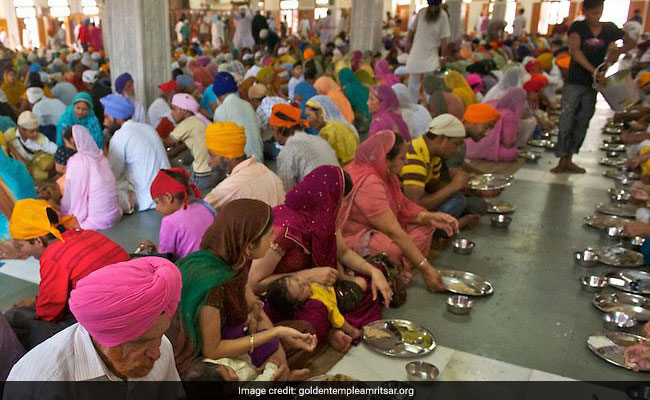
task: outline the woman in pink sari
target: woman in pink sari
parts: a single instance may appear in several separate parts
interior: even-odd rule
[[[397,96],[390,86],[382,85],[377,85],[370,88],[368,103],[368,107],[369,111],[372,115],[372,119],[369,130],[368,137],[369,138],[381,131],[387,130],[396,132],[404,141],[408,142],[411,140],[408,128],[400,113],[400,104]]]
[[[318,283],[325,286],[332,286],[342,278],[337,268],[338,262],[356,275],[365,277],[368,283],[366,292],[360,303],[354,310],[344,314],[345,320],[358,329],[367,323],[381,318],[381,306],[377,293],[381,293],[386,307],[390,302],[392,292],[382,272],[367,262],[348,247],[337,227],[336,221],[344,196],[346,185],[343,170],[335,166],[322,166],[315,169],[288,193],[284,204],[273,209],[274,216],[275,238],[271,248],[262,259],[254,260],[251,267],[248,281],[255,293],[259,294],[265,292],[271,283],[286,275],[290,275],[311,283]],[[310,300],[294,315],[287,315],[286,310],[266,309],[267,315],[275,324],[297,318],[308,322],[313,327],[320,342],[328,339],[331,327],[327,310],[323,304],[315,300]],[[331,344],[337,338],[329,338]]]
[[[88,230],[97,230],[106,229],[112,226],[122,218],[122,210],[119,203],[116,181],[108,160],[103,154],[91,136],[87,128],[80,125],[73,125],[63,136],[67,144],[75,146],[77,153],[68,160],[66,168],[65,183],[65,190],[61,202],[62,215],[75,215],[81,228]],[[71,129],[71,140],[69,140]]]
[[[393,87],[392,86],[401,82],[398,76],[390,72],[389,64],[387,60],[383,59],[378,59],[375,63],[375,73],[376,79],[378,84],[382,84]]]
[[[526,103],[527,94],[522,88],[515,87],[508,90],[497,100],[487,102],[496,108],[501,114],[501,118],[497,121],[494,127],[479,143],[467,138],[465,142],[467,149],[466,157],[470,159],[479,159],[496,162],[508,162],[515,161],[518,156],[517,143],[522,111]]]
[[[438,228],[443,229],[451,237],[458,229],[458,223],[456,219],[446,214],[429,212],[410,200],[402,193],[398,176],[404,163],[407,145],[399,136],[389,131],[382,131],[369,138],[358,147],[354,161],[346,166],[345,170],[352,179],[354,186],[351,192],[346,198],[339,216],[339,224],[346,243],[359,254],[363,255],[385,253],[399,270],[406,284],[410,281],[412,268],[419,269],[422,273],[427,288],[432,291],[445,291],[446,288],[438,272],[427,259],[434,231]]]

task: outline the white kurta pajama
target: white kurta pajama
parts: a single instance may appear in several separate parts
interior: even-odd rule
[[[423,8],[417,15],[415,23],[415,33],[412,45],[406,65],[406,69],[409,74],[408,88],[411,92],[412,98],[419,98],[419,93],[421,85],[422,74],[431,73],[440,69],[440,64],[439,51],[441,39],[449,38],[451,35],[449,19],[446,13],[442,10],[440,10],[439,16],[435,22],[429,22],[426,18],[427,8]]]

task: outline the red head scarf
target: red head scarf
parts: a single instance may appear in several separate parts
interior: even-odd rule
[[[336,267],[336,220],[344,195],[344,179],[343,170],[336,166],[322,166],[315,169],[288,193],[284,204],[274,208],[274,226],[287,230],[287,236],[308,250],[312,255],[314,265],[320,267]]]
[[[187,177],[189,182],[190,177],[189,173],[184,169],[180,168],[172,168],[167,170],[164,169],[160,170],[156,177],[151,184],[150,191],[151,197],[155,199],[162,196],[167,193],[171,194],[184,193],[184,204],[183,208],[187,210],[188,200],[188,189],[192,189],[196,198],[202,198],[199,189],[194,184],[190,184],[187,186],[170,176],[167,172],[173,172],[180,173]]]

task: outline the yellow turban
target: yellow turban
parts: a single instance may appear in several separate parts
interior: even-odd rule
[[[537,60],[541,65],[543,69],[548,71],[552,68],[553,58],[553,54],[551,53],[544,53],[537,57]]]
[[[650,83],[650,72],[646,71],[640,74],[639,73],[638,79],[637,77],[639,87],[643,88],[644,87],[649,83]]]
[[[50,223],[47,213],[47,209],[52,207],[47,201],[34,199],[24,199],[16,202],[10,219],[9,228],[10,233],[13,239],[22,240],[27,240],[44,236],[50,233],[58,239],[63,240],[61,233],[57,228]],[[75,216],[67,216],[59,219],[59,224],[69,228],[75,227],[77,225]]]
[[[244,149],[246,144],[246,140],[245,129],[233,122],[219,122],[209,124],[206,130],[206,147],[213,155],[229,158],[239,158],[245,155]]]

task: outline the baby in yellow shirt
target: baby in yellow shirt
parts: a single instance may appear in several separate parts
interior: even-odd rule
[[[332,329],[328,338],[330,346],[338,351],[347,352],[353,341],[360,337],[360,330],[349,324],[340,312],[334,287],[322,285],[318,283],[311,283],[299,277],[289,275],[281,278],[271,284],[268,289],[266,299],[270,306],[277,310],[296,311],[306,302],[311,299],[321,302],[327,308],[329,321],[333,329]],[[359,286],[360,292],[365,293],[367,286],[366,281],[360,277],[352,277],[340,274],[338,279],[349,281]]]

